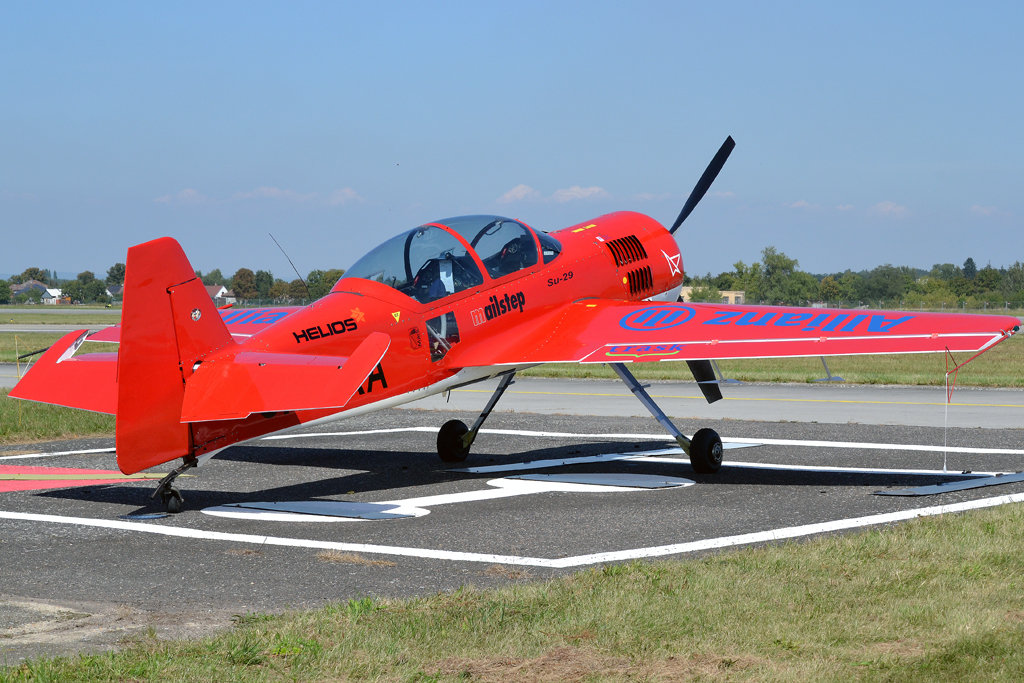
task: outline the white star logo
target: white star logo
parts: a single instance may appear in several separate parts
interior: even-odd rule
[[[681,270],[680,268],[681,254],[678,254],[674,256],[670,256],[662,250],[663,255],[668,263],[671,272],[669,273],[672,275],[680,274]]]

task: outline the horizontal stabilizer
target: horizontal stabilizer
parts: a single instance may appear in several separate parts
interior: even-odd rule
[[[197,422],[244,418],[253,413],[261,413],[323,409],[338,409],[344,407],[385,355],[391,340],[387,334],[376,332],[369,335],[349,358],[242,351],[224,360],[201,362],[186,383],[181,422]]]
[[[88,330],[79,330],[67,334],[42,355],[25,375],[9,393],[10,397],[110,414],[115,414],[117,410],[117,353],[98,353],[73,356],[86,338]]]

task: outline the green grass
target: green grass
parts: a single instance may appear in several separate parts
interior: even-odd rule
[[[112,436],[114,432],[114,416],[9,398],[7,389],[0,389],[0,445],[16,444],[58,439],[66,439],[87,436]]]
[[[70,324],[97,325],[108,325],[120,323],[120,315],[107,314],[92,312],[88,309],[56,313],[46,313],[0,310],[0,324],[54,324],[66,325]]]
[[[219,636],[193,641],[161,642],[150,636],[129,643],[121,653],[32,661],[0,673],[0,681],[387,681],[649,681],[672,680],[735,681],[1020,681],[1024,673],[1024,508],[1015,505],[964,514],[923,519],[880,530],[771,547],[724,552],[701,559],[603,566],[560,578],[483,591],[470,588],[403,601],[363,597],[309,612],[239,616],[235,627]]]
[[[943,354],[908,354],[901,355],[837,356],[826,359],[833,375],[841,376],[849,383],[923,385],[940,385],[944,383],[945,363]],[[1018,334],[980,356],[960,371],[956,384],[966,386],[1024,387],[1024,334]],[[725,377],[752,382],[810,382],[826,376],[819,358],[785,358],[781,359],[736,360],[720,360],[718,364]],[[524,371],[523,376],[593,378],[617,378],[610,368],[600,365],[550,364]],[[629,368],[639,379],[694,380],[685,363],[679,362],[633,363]],[[965,361],[968,355],[956,354],[957,362]]]
[[[0,332],[0,362],[9,363],[15,363],[17,356],[41,349],[47,348],[63,337],[66,333],[59,332],[51,333],[22,333]],[[38,357],[38,355],[30,359],[26,359],[34,362]],[[113,345],[109,350],[114,350]],[[20,361],[23,365],[26,361]]]

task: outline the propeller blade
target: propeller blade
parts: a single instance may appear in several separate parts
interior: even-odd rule
[[[709,404],[722,399],[723,397],[713,366],[709,360],[688,360],[686,362],[704,396]]]
[[[669,231],[671,235],[676,231],[707,192],[724,165],[735,145],[733,138],[729,136],[710,163],[694,188],[679,215]]]

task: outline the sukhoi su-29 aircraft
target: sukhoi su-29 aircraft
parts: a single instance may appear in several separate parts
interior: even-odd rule
[[[480,428],[517,371],[547,362],[608,363],[686,452],[697,473],[714,473],[722,463],[722,442],[714,430],[703,428],[688,438],[675,427],[628,370],[632,363],[686,361],[709,403],[723,397],[711,361],[718,359],[941,352],[981,353],[1018,331],[1018,319],[1004,316],[689,303],[677,302],[685,270],[674,234],[707,191],[735,145],[729,137],[706,170],[671,227],[634,211],[611,213],[546,234],[517,219],[477,215],[431,221],[385,241],[356,262],[325,297],[305,307],[217,310],[178,243],[167,236],[128,249],[121,325],[89,336],[87,330],[72,332],[46,351],[9,396],[116,415],[116,459],[122,472],[133,473],[172,461],[182,462],[155,490],[170,511],[180,511],[183,497],[173,486],[176,476],[232,444],[395,406],[497,376],[498,387],[472,428],[455,419],[440,427],[436,449],[444,462],[465,460]],[[84,342],[118,342],[117,352],[76,354]]]

